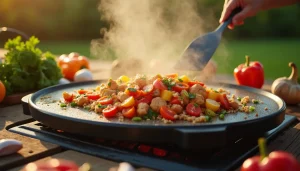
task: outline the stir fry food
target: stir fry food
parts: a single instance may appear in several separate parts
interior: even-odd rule
[[[172,123],[181,120],[197,123],[208,122],[213,118],[225,119],[225,114],[234,113],[241,111],[247,113],[255,112],[255,107],[247,104],[257,104],[261,102],[254,99],[250,100],[248,96],[241,98],[231,94],[227,91],[221,88],[215,89],[208,87],[200,81],[192,80],[186,76],[178,76],[177,74],[148,76],[139,74],[132,78],[125,76],[121,76],[116,80],[110,79],[106,82],[94,88],[84,89],[80,89],[74,92],[64,92],[62,103],[60,104],[62,108],[71,107],[83,108],[96,113],[101,117],[111,118],[117,116],[121,122],[125,119],[131,119],[132,121],[153,120],[160,120],[165,123]]]

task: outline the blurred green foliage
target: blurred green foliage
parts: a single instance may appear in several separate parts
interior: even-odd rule
[[[101,14],[98,10],[98,5],[101,0],[42,0],[32,0],[28,1],[22,0],[1,0],[0,10],[2,14],[0,17],[0,26],[5,26],[15,28],[21,30],[30,35],[34,35],[38,37],[42,40],[89,40],[100,37],[100,29],[104,27],[109,27],[109,23],[105,21],[100,20]],[[300,5],[295,5],[293,6],[262,12],[257,16],[247,20],[245,25],[234,31],[225,33],[227,38],[241,38],[286,37],[300,37]],[[205,19],[208,14],[213,16],[215,24],[206,26],[208,30],[214,29],[218,24],[218,20],[221,13],[224,1],[220,0],[196,0],[197,4],[196,8],[201,16]],[[0,39],[2,45],[8,38],[14,37],[16,35],[1,34]],[[171,5],[175,1],[169,0],[165,1]]]

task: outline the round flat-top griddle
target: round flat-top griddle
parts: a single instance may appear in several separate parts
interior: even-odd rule
[[[246,136],[251,136],[264,133],[278,126],[284,119],[286,106],[283,100],[277,96],[269,92],[244,86],[233,85],[229,84],[210,84],[205,86],[213,88],[222,88],[228,90],[237,97],[241,97],[248,96],[252,99],[256,99],[264,102],[260,104],[250,104],[256,108],[256,111],[248,114],[241,112],[230,114],[226,114],[224,121],[216,117],[210,122],[193,124],[186,121],[176,121],[170,124],[166,124],[158,120],[136,122],[126,119],[121,122],[116,118],[108,119],[101,117],[92,111],[88,111],[84,109],[68,107],[63,110],[60,106],[60,100],[62,100],[62,93],[75,91],[82,88],[94,88],[104,81],[99,81],[81,82],[54,86],[43,89],[31,95],[28,101],[29,110],[33,118],[49,127],[71,133],[100,138],[115,140],[119,140],[150,143],[161,143],[174,144],[184,149],[192,149],[215,148],[223,146],[230,142]]]

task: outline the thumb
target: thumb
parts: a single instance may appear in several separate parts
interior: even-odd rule
[[[246,7],[239,13],[234,16],[232,20],[233,25],[238,25],[239,23],[243,23],[245,19],[251,16],[250,13],[251,15],[252,8],[249,6]]]

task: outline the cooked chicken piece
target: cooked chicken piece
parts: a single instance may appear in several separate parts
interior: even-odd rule
[[[88,104],[89,102],[89,101],[88,97],[80,96],[77,100],[77,104],[78,106],[82,106]]]
[[[101,97],[106,96],[113,96],[111,95],[116,94],[116,90],[112,90],[107,88],[103,89],[100,90],[100,95]]]
[[[127,87],[127,85],[126,84],[122,84],[118,86],[118,90],[121,91],[125,91]]]
[[[161,106],[166,106],[167,104],[167,102],[161,98],[160,97],[157,97],[153,98],[150,105],[151,109],[157,112],[159,112]]]
[[[147,114],[149,107],[150,106],[146,103],[139,103],[137,108],[137,112],[138,116],[142,116]]]
[[[171,107],[171,111],[172,109],[175,113],[179,114],[182,113],[183,109],[184,108],[180,105],[178,104],[173,104]]]
[[[129,96],[127,94],[123,92],[118,92],[117,98],[122,102],[126,100]]]
[[[237,102],[229,100],[231,101],[229,102],[231,107],[234,109],[238,109],[239,108],[239,104]]]
[[[198,104],[201,105],[205,103],[205,100],[203,96],[199,94],[196,94],[195,100],[194,98],[193,101],[194,102]]]
[[[147,85],[147,79],[145,75],[143,75],[137,74],[134,80],[135,83],[141,88]]]
[[[107,85],[108,88],[112,90],[117,90],[118,88],[118,84],[116,83],[117,82],[111,79],[109,79]]]
[[[96,104],[97,106],[97,102],[95,100],[91,105],[90,107],[92,111],[93,109],[94,111]]]
[[[182,100],[184,105],[187,105],[189,102],[190,101],[188,96],[186,95],[185,91],[181,91],[180,96],[181,94],[181,98]]]
[[[154,97],[159,97],[160,95],[160,90],[158,89],[154,89],[153,94]]]
[[[189,88],[189,92],[193,94],[199,94],[203,96],[204,98],[206,96],[206,92],[205,88],[198,84],[197,84],[193,85],[193,86]]]

